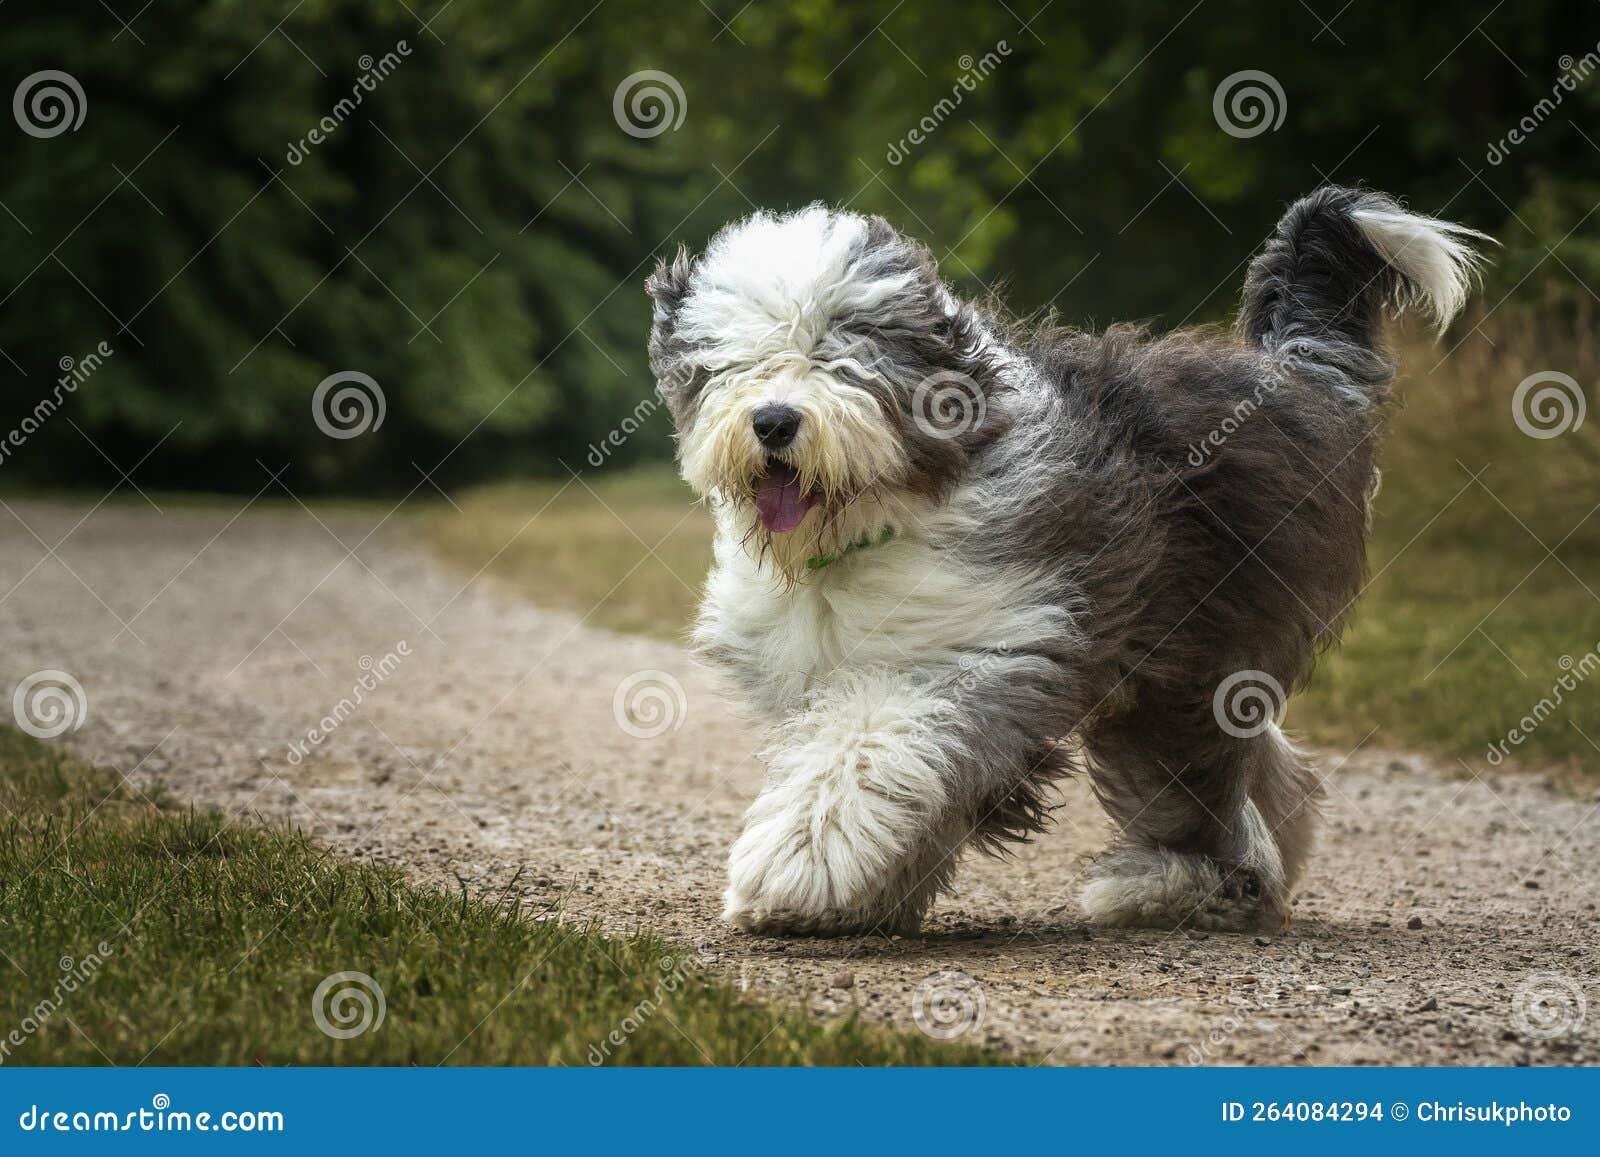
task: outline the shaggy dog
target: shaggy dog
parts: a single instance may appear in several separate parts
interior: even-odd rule
[[[725,917],[750,931],[823,934],[914,931],[968,845],[994,851],[1043,828],[1052,780],[1083,764],[1121,836],[1093,867],[1080,899],[1093,924],[1263,930],[1281,927],[1315,829],[1319,778],[1275,724],[1286,694],[1300,687],[1360,590],[1376,444],[1395,367],[1378,345],[1383,308],[1422,307],[1443,327],[1464,304],[1478,259],[1468,229],[1407,212],[1382,193],[1326,187],[1292,206],[1249,269],[1236,332],[1153,335],[1122,324],[1095,335],[1015,322],[954,296],[926,248],[879,219],[813,206],[784,216],[760,212],[719,232],[703,256],[662,262],[647,283],[655,308],[648,352],[676,427],[682,475],[716,511],[715,558],[694,637],[772,726],[768,780],[731,852]]]

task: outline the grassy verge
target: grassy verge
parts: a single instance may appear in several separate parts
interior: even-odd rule
[[[338,860],[295,834],[258,829],[151,801],[104,773],[10,730],[0,730],[0,1059],[8,1064],[720,1064],[789,1065],[994,1063],[986,1054],[848,1021],[826,1026],[802,1014],[743,1003],[732,989],[703,978],[678,949],[647,936],[612,937],[475,899],[412,887],[396,871]],[[313,1007],[335,1032],[371,1025],[345,1040],[323,1032]],[[365,980],[327,978],[345,972],[366,974]]]
[[[1369,553],[1373,579],[1358,605],[1342,649],[1322,664],[1309,691],[1291,707],[1289,722],[1325,743],[1355,744],[1375,728],[1374,742],[1434,750],[1483,768],[1488,749],[1529,716],[1536,725],[1521,744],[1506,744],[1513,762],[1600,768],[1600,671],[1593,671],[1600,635],[1600,442],[1592,416],[1582,427],[1548,439],[1529,437],[1513,419],[1513,397],[1520,381],[1541,370],[1560,369],[1588,388],[1590,411],[1600,406],[1593,384],[1600,376],[1600,349],[1586,320],[1573,331],[1554,331],[1530,318],[1507,315],[1484,336],[1469,336],[1447,357],[1453,341],[1405,348],[1399,390],[1406,407],[1395,416],[1383,452],[1383,476]],[[1589,682],[1552,694],[1563,675],[1576,682],[1588,654]]]
[[[1559,368],[1591,387],[1600,374],[1600,354],[1587,319],[1560,333],[1503,312],[1485,336],[1470,335],[1456,348],[1414,342],[1405,347],[1400,392],[1405,402],[1388,431],[1370,555],[1374,580],[1360,601],[1342,650],[1324,660],[1309,692],[1292,704],[1288,723],[1317,742],[1347,746],[1362,741],[1431,750],[1482,764],[1487,748],[1551,698],[1566,657],[1577,664],[1600,644],[1600,515],[1587,517],[1600,497],[1600,437],[1594,415],[1579,429],[1551,439],[1529,438],[1511,419],[1516,384],[1537,370]],[[674,638],[688,621],[709,556],[710,521],[664,467],[582,483],[503,485],[464,496],[462,514],[444,510],[430,525],[431,537],[457,562],[507,578],[533,599],[587,613],[600,625]],[[1600,680],[1578,689],[1509,750],[1513,761],[1538,764],[1600,762]]]
[[[668,465],[660,465],[559,483],[506,483],[474,489],[458,499],[459,511],[441,507],[426,523],[429,537],[445,554],[473,573],[481,568],[512,583],[538,603],[575,611],[597,627],[678,639],[692,615],[711,557],[711,519]]]

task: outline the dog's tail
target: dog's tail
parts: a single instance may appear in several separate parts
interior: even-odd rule
[[[1270,354],[1331,371],[1365,393],[1386,383],[1392,372],[1376,349],[1384,305],[1400,311],[1416,307],[1431,316],[1441,333],[1466,302],[1483,257],[1470,242],[1493,240],[1474,229],[1405,211],[1394,199],[1384,193],[1326,186],[1293,204],[1248,270],[1238,325],[1244,338],[1261,343]]]

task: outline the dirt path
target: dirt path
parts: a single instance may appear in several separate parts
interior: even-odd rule
[[[1600,1004],[1575,1026],[1580,1001],[1600,1002],[1600,820],[1596,802],[1536,777],[1467,775],[1368,747],[1334,770],[1329,825],[1290,931],[1280,939],[1086,930],[1071,899],[1088,858],[1105,843],[1108,827],[1080,785],[1069,790],[1057,830],[1007,863],[972,861],[918,939],[781,942],[733,934],[718,922],[724,853],[761,778],[750,733],[678,648],[593,630],[433,562],[397,516],[368,536],[379,516],[253,509],[230,523],[231,510],[101,507],[80,524],[86,509],[15,501],[0,516],[0,689],[43,667],[71,671],[88,695],[87,721],[71,740],[88,756],[203,803],[306,826],[339,851],[397,862],[428,881],[517,890],[539,907],[567,892],[566,911],[613,928],[650,926],[697,947],[735,983],[830,1014],[853,1008],[910,1029],[952,1014],[951,1032],[1062,1063],[1600,1063]],[[619,727],[612,705],[619,685],[640,671],[668,672],[684,690],[678,726],[644,739]],[[368,673],[360,709],[317,745],[305,738]]]

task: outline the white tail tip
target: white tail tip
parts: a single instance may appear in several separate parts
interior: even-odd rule
[[[1394,208],[1357,208],[1350,215],[1377,252],[1403,277],[1407,286],[1396,303],[1399,308],[1420,307],[1432,317],[1441,333],[1462,309],[1477,279],[1484,257],[1469,241],[1495,242],[1489,235],[1467,227]]]

